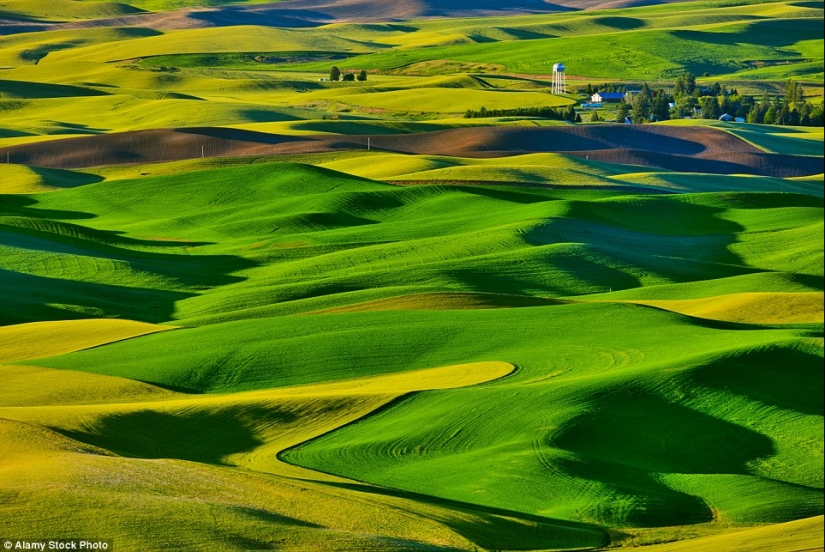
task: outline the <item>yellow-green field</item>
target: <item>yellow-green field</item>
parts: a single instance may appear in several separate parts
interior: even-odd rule
[[[641,126],[567,121],[529,108],[580,109],[587,83],[670,88],[683,70],[696,74],[700,88],[717,82],[749,94],[781,95],[789,77],[801,83],[807,102],[822,103],[822,1],[706,1],[535,14],[536,5],[335,2],[326,7],[204,0],[72,1],[0,0],[0,517],[0,540],[103,539],[117,551],[648,550],[652,552],[795,552],[823,550],[823,316],[823,128],[684,120]],[[568,93],[553,95],[549,73],[555,61],[568,64]],[[443,9],[464,11],[467,17],[403,18]],[[332,65],[367,80],[329,81]],[[483,107],[498,116],[470,118]]]

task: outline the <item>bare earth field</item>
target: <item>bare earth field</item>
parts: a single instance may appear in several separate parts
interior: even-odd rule
[[[484,127],[455,129],[425,133],[373,136],[333,136],[329,135],[287,136],[224,128],[159,129],[74,138],[14,146],[0,150],[0,157],[8,156],[13,162],[41,167],[71,169],[114,164],[167,162],[207,156],[214,157],[316,153],[367,149],[368,138],[371,150],[422,155],[447,155],[461,157],[488,158],[540,152],[554,152],[605,162],[646,166],[682,172],[735,173],[779,177],[807,176],[823,172],[823,160],[817,157],[765,153],[743,140],[728,133],[710,128],[692,127],[603,125],[591,127]]]

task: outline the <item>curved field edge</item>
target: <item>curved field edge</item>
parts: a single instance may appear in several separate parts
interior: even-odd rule
[[[689,125],[611,125],[581,126],[477,126],[410,134],[337,136],[324,134],[292,136],[214,127],[160,129],[117,133],[17,145],[0,150],[17,163],[60,169],[75,169],[123,163],[150,163],[189,160],[208,154],[212,157],[340,153],[377,151],[408,155],[449,156],[463,158],[505,158],[513,155],[552,153],[584,158],[584,165],[603,173],[610,170],[609,164],[632,165],[636,173],[641,166],[680,172],[691,171],[714,174],[747,174],[772,177],[799,177],[820,174],[822,170],[822,157],[766,153],[735,135],[709,126]],[[472,171],[446,166],[454,171],[432,170],[430,176],[434,181],[478,179]],[[547,170],[539,171],[533,178],[535,182],[546,180]],[[414,179],[423,181],[426,177],[418,175]],[[31,185],[19,184],[24,189]]]
[[[118,341],[161,331],[173,330],[174,326],[164,326],[129,320],[109,319],[87,319],[83,320],[52,321],[38,322],[0,327],[0,340],[3,344],[0,354],[0,363],[4,363],[59,355],[112,343]]]
[[[751,292],[745,293],[727,294],[709,298],[678,300],[637,300],[629,302],[646,305],[705,319],[748,324],[789,324],[822,323],[825,312],[823,305],[823,294],[814,292],[804,293],[787,293]]]
[[[629,522],[648,527],[678,524],[686,507],[700,520],[714,508],[736,523],[780,521],[821,511],[821,455],[810,449],[821,423],[821,346],[809,331],[714,325],[659,310],[631,304],[577,304],[497,310],[420,311],[412,320],[408,313],[386,311],[254,320],[163,333],[31,364],[76,369],[105,366],[109,372],[169,385],[215,392],[232,383],[203,361],[216,356],[247,367],[231,375],[259,387],[317,382],[352,374],[382,373],[388,368],[412,370],[438,359],[456,363],[499,357],[519,366],[517,374],[490,385],[421,394],[288,452],[287,459],[303,466],[414,493],[559,519],[581,519],[582,513],[613,527]],[[150,369],[160,359],[154,350],[162,351],[168,368],[162,373]],[[338,358],[331,371],[318,365],[317,358]],[[650,435],[663,435],[661,445],[650,450]],[[508,476],[508,468],[523,474],[517,483]],[[614,513],[606,505],[620,502],[624,509]],[[695,453],[697,439],[706,444],[703,453]],[[279,351],[275,363],[263,351]],[[793,380],[783,366],[794,365]],[[213,381],[201,379],[205,367]],[[201,343],[195,355],[189,344]],[[593,469],[607,462],[604,472]],[[805,382],[803,391],[792,382]],[[650,501],[662,506],[649,510]]]
[[[350,150],[346,151],[312,154],[283,154],[275,156],[199,157],[180,161],[95,167],[82,170],[33,169],[27,166],[0,164],[0,192],[8,194],[40,194],[104,181],[110,183],[123,180],[179,174],[192,171],[221,169],[240,166],[279,163],[310,164],[358,177],[367,178],[402,186],[438,185],[443,186],[482,186],[587,189],[608,189],[654,193],[675,193],[740,191],[745,192],[789,192],[823,196],[822,175],[793,178],[780,178],[750,175],[727,175],[665,171],[649,171],[650,167],[632,166],[601,162],[563,154],[549,153],[520,154],[498,159],[478,159],[449,156],[418,155],[373,151]],[[51,173],[60,173],[57,178]]]
[[[504,545],[534,548],[540,542],[551,548],[593,548],[606,543],[606,533],[590,526],[427,497],[375,487],[281,463],[278,458],[279,451],[356,420],[408,393],[486,383],[513,373],[513,365],[500,362],[482,362],[307,386],[197,397],[170,394],[160,401],[132,403],[14,408],[0,407],[0,430],[11,445],[0,456],[6,486],[21,497],[55,498],[55,492],[77,499],[72,529],[92,527],[102,482],[87,484],[80,498],[73,490],[88,470],[104,470],[109,486],[107,504],[118,503],[121,490],[148,499],[139,516],[157,514],[157,507],[166,508],[168,523],[155,520],[153,533],[141,536],[122,530],[127,517],[111,513],[105,520],[127,550],[170,537],[171,525],[177,515],[186,525],[170,540],[198,549],[223,543],[222,549],[242,549],[255,539],[267,542],[274,526],[291,539],[287,546],[326,545],[386,550],[444,546],[457,549],[500,548]],[[0,507],[16,514],[5,525],[19,535],[38,534],[55,522],[30,507],[23,516],[13,502]],[[233,525],[202,532],[206,522],[197,517],[204,507],[226,514]],[[218,487],[193,504],[194,490],[208,484]],[[189,513],[157,503],[172,495]],[[96,376],[100,388],[110,385],[113,378]],[[259,523],[253,528],[243,514],[252,512]],[[232,479],[232,495],[221,491]],[[141,464],[157,473],[150,480]],[[199,545],[193,539],[196,530],[201,530]],[[232,540],[243,529],[244,539]],[[227,467],[244,468],[228,472]]]
[[[819,552],[825,547],[825,537],[823,537],[823,515],[810,518],[736,532],[730,534],[713,536],[660,545],[656,545],[642,548],[651,552]]]
[[[747,324],[815,324],[823,320],[823,294],[814,292],[802,293],[789,293],[752,292],[723,295],[700,299],[672,300],[625,300],[625,302],[654,307],[698,318]],[[347,312],[439,310],[513,308],[560,304],[571,302],[567,300],[539,297],[486,293],[445,293],[423,293],[402,295],[303,313],[308,314],[333,314]],[[589,301],[585,297],[575,301]]]

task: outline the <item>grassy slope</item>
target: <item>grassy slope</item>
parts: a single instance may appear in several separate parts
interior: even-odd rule
[[[490,64],[518,72],[547,73],[547,59],[564,59],[579,69],[576,74],[602,78],[621,73],[626,78],[648,78],[672,71],[678,64],[701,74],[706,68],[715,74],[733,71],[752,71],[751,61],[787,59],[821,74],[821,56],[814,53],[822,38],[815,21],[822,18],[822,9],[782,3],[723,6],[708,3],[689,3],[663,9],[659,6],[544,16],[410,22],[403,27],[390,25],[332,25],[322,29],[325,34],[345,34],[373,44],[384,53],[344,62],[345,66],[364,68],[393,68],[437,59]],[[159,64],[191,66],[206,62],[203,58],[178,58],[174,60],[158,60]],[[762,37],[768,32],[780,33],[786,27],[799,34],[787,39],[776,37],[767,45]],[[237,67],[252,68],[251,58],[224,61]],[[580,46],[597,35],[602,45],[599,49]],[[664,39],[670,48],[666,55],[657,49]],[[777,47],[798,47],[797,56],[787,49],[780,52]],[[819,60],[819,65],[811,64],[811,57]]]
[[[815,323],[823,320],[823,295],[819,293],[794,293],[745,292],[729,295],[723,295],[711,298],[682,300],[638,301],[634,302],[674,311],[696,317],[742,323],[765,324],[786,324]]]
[[[726,5],[698,2],[666,6],[523,17],[418,21],[401,26],[390,24],[342,24],[310,29],[280,29],[253,26],[160,31],[149,29],[93,29],[34,32],[0,37],[0,65],[6,68],[0,84],[0,102],[6,112],[0,144],[63,136],[165,126],[273,124],[348,112],[372,120],[379,114],[402,118],[451,116],[469,109],[530,107],[570,101],[541,93],[547,89],[547,80],[432,76],[372,75],[367,83],[318,83],[333,62],[345,70],[378,69],[396,73],[424,74],[443,71],[548,73],[548,60],[564,59],[571,74],[596,79],[670,79],[683,69],[731,83],[742,77],[746,89],[762,78],[770,87],[779,86],[789,76],[822,82],[822,8],[785,2]],[[83,9],[112,5],[99,2],[72,2]],[[138,64],[123,61],[149,56]],[[66,98],[70,98],[74,108],[66,112]],[[259,53],[271,61],[254,61]],[[754,69],[756,62],[769,65]]]
[[[562,548],[600,545],[605,540],[604,532],[594,527],[420,497],[407,493],[386,494],[368,485],[354,485],[345,479],[291,467],[277,460],[278,450],[346,423],[408,392],[482,383],[511,372],[511,365],[493,362],[425,370],[418,373],[256,393],[203,397],[156,393],[153,402],[142,393],[133,404],[124,396],[115,404],[47,406],[53,398],[26,385],[23,379],[11,382],[36,401],[25,408],[2,408],[1,434],[9,444],[0,458],[4,468],[0,481],[18,500],[3,503],[3,529],[29,539],[50,532],[73,536],[103,531],[125,549],[245,550],[263,546],[291,550],[324,547],[370,550],[467,548],[535,547],[540,541]],[[71,501],[74,514],[70,526],[64,517],[42,516],[26,504],[47,502],[57,512]],[[111,390],[124,391],[119,380],[97,376],[95,383],[100,396],[110,398]],[[136,513],[130,506],[137,499],[142,504]],[[163,436],[156,432],[159,423],[165,428]],[[150,524],[152,530],[134,530]]]
[[[440,29],[451,36],[463,30],[470,39],[468,44],[436,46],[417,50],[415,41],[394,49],[355,58],[343,63],[352,67],[385,69],[411,65],[433,59],[442,59],[480,63],[496,63],[510,71],[525,73],[548,73],[548,60],[563,59],[573,74],[605,79],[617,75],[633,79],[653,79],[672,76],[682,69],[699,74],[708,71],[716,77],[735,78],[732,73],[752,70],[752,60],[801,62],[808,63],[810,76],[821,79],[822,69],[821,54],[816,53],[822,42],[821,9],[791,8],[783,11],[780,4],[771,4],[769,8],[761,6],[742,6],[711,9],[701,4],[685,4],[678,7],[670,6],[666,15],[661,7],[626,9],[620,11],[554,16],[541,21],[534,18],[527,24],[501,27],[492,22],[483,29]],[[518,34],[529,35],[530,40],[512,40]],[[595,35],[599,35],[599,48],[591,48]],[[414,41],[419,34],[410,34],[409,39]],[[779,78],[776,72],[765,77]],[[501,36],[510,33],[510,41]],[[773,36],[767,44],[764,36]]]
[[[660,123],[670,125],[691,125],[698,124],[710,126],[724,130],[741,138],[769,153],[776,153],[798,155],[810,155],[817,156],[822,154],[823,129],[814,127],[779,127],[771,125],[725,123],[720,121],[680,120],[675,120]]]
[[[27,359],[52,356],[98,346],[117,341],[151,333],[171,329],[165,326],[158,326],[125,320],[89,320],[46,322],[0,327],[0,334],[4,347],[0,355],[0,362],[5,363]]]
[[[782,521],[820,513],[822,456],[815,453],[821,403],[821,348],[792,330],[728,331],[699,327],[676,315],[632,306],[571,305],[518,309],[407,314],[394,312],[346,314],[238,322],[158,335],[56,359],[34,361],[38,365],[120,374],[185,389],[221,391],[315,382],[426,366],[436,358],[446,362],[507,358],[519,366],[519,373],[503,385],[415,398],[288,454],[287,459],[316,469],[432,495],[547,516],[616,525],[659,526],[712,520],[712,510],[727,522]],[[792,384],[777,389],[782,362],[792,358],[799,381],[820,381],[801,396]],[[663,435],[662,423],[679,428],[652,450],[648,447],[651,435]],[[761,373],[755,381],[743,379],[743,369]],[[235,368],[231,374],[219,369],[230,359]],[[706,454],[694,453],[700,434]],[[656,339],[644,333],[652,325],[658,328]],[[466,424],[466,412],[472,413],[473,424]],[[331,366],[322,359],[337,358]]]
[[[46,169],[14,164],[1,164],[0,169],[0,193],[7,194],[34,193],[78,186],[102,181],[101,177],[80,172],[55,169]]]
[[[149,336],[31,364],[130,377],[178,389],[221,392],[318,382],[474,361],[505,360],[519,366],[518,374],[493,386],[415,396],[373,417],[288,452],[287,458],[306,466],[455,501],[552,518],[592,522],[615,527],[653,527],[717,518],[723,523],[778,522],[821,513],[821,455],[815,452],[821,415],[821,345],[806,337],[814,326],[789,329],[719,326],[639,306],[616,304],[574,304],[489,311],[456,310],[410,314],[392,311],[276,318],[215,324],[218,320],[314,310],[425,291],[502,292],[524,296],[560,296],[628,288],[627,293],[659,289],[660,300],[690,296],[692,287],[717,294],[757,290],[789,293],[821,291],[821,199],[793,194],[706,193],[675,196],[626,196],[610,191],[426,187],[400,188],[301,165],[263,164],[94,184],[33,196],[4,196],[4,280],[27,283],[5,299],[32,319],[79,317],[90,311],[159,321],[180,318],[212,325]],[[649,436],[667,433],[654,419],[677,425],[681,430],[649,454]],[[775,371],[790,362],[811,396],[781,385],[789,375]],[[15,382],[39,381],[24,368],[4,368]],[[700,435],[714,455],[688,455]],[[260,531],[239,519],[233,524],[248,535]],[[74,390],[87,382],[70,377],[60,384]],[[156,418],[143,416],[134,427],[152,427]],[[762,374],[755,381],[741,371],[755,367]],[[292,542],[312,542],[312,537],[293,533]],[[109,394],[113,401],[130,391],[128,386]],[[207,415],[185,419],[212,426]],[[474,412],[472,425],[460,412]]]
[[[475,159],[444,156],[408,155],[377,151],[352,150],[328,153],[284,155],[278,157],[280,161],[315,165],[360,177],[407,184],[438,182],[453,184],[478,183],[526,184],[531,186],[578,187],[618,187],[640,191],[680,193],[725,191],[797,193],[822,197],[822,176],[782,179],[749,175],[713,175],[698,173],[654,172],[628,172],[628,165],[618,165],[549,153],[516,155],[505,158]],[[170,163],[123,165],[90,168],[83,171],[62,171],[0,164],[1,186],[4,193],[36,193],[108,180],[127,180],[139,177],[170,175],[192,171],[271,163],[271,157],[200,158]],[[458,126],[468,120],[463,119],[437,123],[404,123],[360,121],[311,121],[292,123],[236,126],[243,128],[289,134],[314,133],[335,133],[384,134],[439,130]],[[794,140],[784,134],[775,136],[775,142],[785,148],[791,148]],[[817,143],[816,134],[810,133],[812,142]],[[498,124],[517,124],[512,121]]]
[[[36,20],[40,19],[48,21],[61,20],[90,19],[119,16],[139,12],[140,10],[134,7],[132,2],[90,2],[71,0],[53,0],[45,4],[37,0],[5,0],[1,6],[0,15],[16,19],[29,20]]]
[[[822,514],[822,179],[793,180],[653,172],[625,174],[625,168],[548,154],[483,161],[379,154],[329,154],[294,158],[354,175],[388,180],[493,181],[572,188],[395,187],[321,169],[251,159],[209,160],[75,172],[0,165],[0,197],[0,291],[4,305],[1,334],[17,345],[4,351],[0,397],[0,495],[0,534],[86,536],[104,531],[125,549],[343,548],[373,550],[446,547],[499,549],[599,547],[609,527],[618,543],[649,544]],[[548,60],[563,59],[577,76],[657,79],[687,69],[725,79],[822,79],[822,4],[700,2],[620,11],[385,25],[338,25],[301,31],[253,27],[161,32],[147,29],[95,29],[0,36],[1,144],[159,126],[226,125],[288,132],[385,133],[445,128],[469,122],[450,118],[428,123],[402,120],[413,110],[438,118],[470,108],[528,106],[552,100],[542,79],[428,75],[434,72],[547,72]],[[816,518],[665,547],[710,550],[821,546]],[[729,125],[728,129],[769,152],[821,154],[822,134]],[[59,19],[106,17],[129,12],[127,7],[97,2],[52,2],[48,9],[28,0],[10,0],[16,13]],[[299,52],[335,52],[340,67],[414,74],[370,75],[368,83],[318,83],[331,63]],[[161,328],[127,319],[194,326],[105,344]],[[245,53],[266,53],[282,61],[263,65]],[[147,0],[140,8],[166,8],[171,2]],[[137,64],[118,60],[156,55]],[[320,120],[333,112],[350,120]]]
[[[711,551],[740,552],[793,552],[803,550],[819,550],[823,548],[823,520],[822,516],[810,518],[721,536],[699,539],[694,542],[684,542],[651,547],[651,552],[676,552]]]
[[[607,191],[427,187],[399,188],[307,166],[265,164],[102,183],[33,196],[5,196],[5,278],[27,283],[7,299],[34,318],[62,317],[95,309],[111,315],[209,325],[155,335],[27,364],[133,378],[175,389],[225,393],[399,372],[438,365],[501,359],[519,366],[517,374],[496,385],[415,396],[360,422],[288,452],[290,461],[325,471],[446,499],[560,519],[594,522],[614,527],[654,527],[719,519],[726,523],[780,522],[821,513],[821,456],[813,450],[821,417],[821,343],[809,338],[819,325],[779,328],[714,324],[641,306],[621,304],[567,304],[497,310],[420,311],[414,316],[393,310],[295,317],[276,317],[384,298],[384,308],[394,309],[390,298],[425,292],[504,293],[522,298],[577,295],[626,288],[625,294],[661,289],[658,299],[690,298],[690,286],[717,294],[768,290],[793,300],[821,291],[821,199],[793,194],[714,193],[667,196],[624,195]],[[779,365],[793,364],[811,396],[780,385]],[[666,433],[663,422],[681,428],[649,454],[649,436]],[[688,455],[701,435],[712,454]],[[762,374],[751,382],[740,374],[748,365]],[[72,296],[43,300],[46,289]],[[754,310],[757,318],[776,306],[771,302]],[[217,324],[224,319],[269,317]],[[142,308],[130,306],[139,292]],[[475,412],[470,426],[462,412]]]
[[[487,191],[474,188],[394,187],[305,166],[265,164],[98,184],[36,196],[5,196],[3,276],[19,288],[7,301],[19,307],[6,314],[9,322],[98,315],[127,317],[153,322],[175,319],[195,323],[315,310],[420,291],[485,292],[556,297],[739,276],[756,272],[781,271],[812,278],[822,257],[813,238],[821,232],[821,199],[792,195],[718,194],[616,198],[616,192],[536,189]],[[247,183],[240,193],[226,194],[226,181]],[[57,278],[68,285],[41,291]],[[662,226],[657,217],[666,212],[670,226]],[[172,204],[177,216],[167,217]]]

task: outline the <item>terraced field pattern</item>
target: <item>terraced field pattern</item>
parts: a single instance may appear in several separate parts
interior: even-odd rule
[[[281,2],[0,0],[0,540],[104,539],[117,551],[332,550],[600,550],[797,552],[823,549],[823,128],[681,120],[652,124],[574,123],[524,116],[464,118],[466,110],[577,106],[585,83],[665,86],[684,70],[695,73],[701,87],[720,82],[749,94],[781,94],[789,77],[801,83],[808,101],[821,104],[823,84],[823,2],[716,0],[636,6],[631,2],[285,0]],[[569,94],[553,95],[548,74],[556,60],[567,63]],[[367,80],[329,81],[333,64]]]

